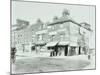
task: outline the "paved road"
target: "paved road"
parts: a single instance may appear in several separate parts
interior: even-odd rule
[[[14,66],[15,67],[14,72],[17,73],[28,73],[43,72],[57,71],[72,70],[77,70],[82,69],[90,64],[90,63],[87,59],[85,60],[81,60],[82,58],[77,60],[72,58],[54,58],[50,57],[52,58],[48,57],[26,57],[28,58],[23,57],[23,59],[17,59]]]

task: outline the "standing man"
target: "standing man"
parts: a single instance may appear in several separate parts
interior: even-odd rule
[[[12,47],[14,48],[11,48],[11,59],[12,63],[14,63],[16,59],[16,47]]]

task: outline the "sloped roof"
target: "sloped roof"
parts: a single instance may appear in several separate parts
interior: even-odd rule
[[[86,29],[90,31],[92,31],[92,29],[91,28],[87,28],[83,26],[79,23],[71,19],[66,19],[68,20],[64,19],[63,20],[59,20],[55,22],[53,22],[47,25],[50,25],[48,26],[58,24],[62,24],[66,22],[71,22],[77,25]]]

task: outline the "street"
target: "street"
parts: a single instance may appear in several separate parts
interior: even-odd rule
[[[29,73],[44,72],[58,71],[73,70],[79,70],[83,69],[90,64],[90,61],[85,57],[87,56],[74,56],[60,57],[21,57],[17,56],[17,58],[13,68],[13,73]]]

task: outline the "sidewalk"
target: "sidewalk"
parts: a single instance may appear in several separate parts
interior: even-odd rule
[[[89,60],[88,60],[86,55],[82,55],[72,56],[62,56],[48,57],[44,56],[46,57],[39,57],[38,55],[36,56],[35,57],[30,55],[30,56],[27,55],[26,57],[22,57],[18,56],[17,59],[18,59],[15,64],[16,66],[17,67],[13,66],[15,67],[15,72],[18,73],[23,73],[21,72],[25,73],[40,72],[45,72],[56,71],[71,70],[75,70],[84,69],[84,67],[86,67],[90,64]]]
[[[79,55],[67,56],[56,56],[50,57],[50,54],[48,53],[40,53],[32,52],[22,53],[23,52],[15,54],[19,57],[24,58],[28,58],[39,57],[43,58],[41,57],[46,58],[56,58],[54,59],[60,58],[69,59],[78,60],[82,60],[89,61],[88,58],[88,56],[86,55]]]
[[[96,59],[95,61],[95,55],[93,55],[90,60],[90,65],[89,65],[83,69],[95,69],[96,65],[95,64]]]
[[[25,53],[21,52],[17,52],[16,55],[16,56],[25,57],[49,57],[50,55],[50,53],[48,52],[40,52],[36,53],[35,51],[33,52],[23,52]]]

